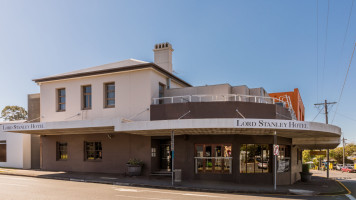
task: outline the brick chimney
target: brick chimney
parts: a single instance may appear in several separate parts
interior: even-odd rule
[[[174,50],[173,51],[172,46],[170,43],[166,42],[167,43],[162,43],[156,44],[153,50],[154,52],[154,63],[171,73],[173,72],[172,65],[172,53]]]

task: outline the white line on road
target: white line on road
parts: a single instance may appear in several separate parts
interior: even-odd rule
[[[28,187],[28,185],[16,184],[4,183],[0,183],[0,185],[8,185],[15,186]]]
[[[167,194],[171,194],[187,196],[195,196],[199,197],[216,198],[227,198],[225,197],[224,197],[212,195],[197,194],[191,193],[186,193],[170,192],[159,191],[151,190],[142,190],[130,189],[120,188],[116,188],[118,189],[114,189],[121,192],[147,192],[156,193]]]
[[[356,200],[352,195],[348,194],[344,195],[346,196],[351,200]]]
[[[25,178],[11,177],[5,177],[1,176],[1,179],[8,179],[19,180],[34,181],[39,181],[32,178]]]
[[[139,199],[144,199],[159,200],[172,200],[170,199],[165,199],[159,198],[155,198],[141,197],[134,196],[120,195],[115,195],[121,197],[125,197]]]

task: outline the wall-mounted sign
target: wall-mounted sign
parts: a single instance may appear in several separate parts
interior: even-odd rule
[[[45,124],[43,123],[23,123],[17,124],[13,123],[15,124],[3,124],[1,130],[4,131],[16,131],[33,130],[38,130],[45,129]]]
[[[283,120],[263,119],[237,119],[236,126],[240,128],[257,128],[276,129],[298,129],[309,130],[309,122],[290,120]]]

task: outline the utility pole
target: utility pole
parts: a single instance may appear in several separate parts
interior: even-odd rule
[[[343,141],[343,167],[345,167],[345,140],[348,140],[343,137],[342,141],[343,139],[342,143]]]
[[[322,105],[324,106],[325,114],[325,123],[328,124],[328,106],[331,105],[336,104],[336,102],[327,102],[327,100],[325,100],[324,103],[317,103],[313,105],[318,106]],[[330,166],[329,161],[329,149],[327,149],[327,164],[326,162],[327,166],[327,178],[329,178],[329,164]]]

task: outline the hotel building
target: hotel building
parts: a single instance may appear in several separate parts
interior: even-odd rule
[[[336,126],[298,120],[291,99],[287,94],[272,98],[263,88],[249,88],[245,85],[235,86],[227,84],[202,86],[194,87],[172,73],[172,46],[168,42],[154,45],[154,63],[131,59],[33,80],[40,86],[40,94],[34,106],[40,108],[31,112],[38,112],[39,122],[3,125],[1,130],[40,136],[40,167],[44,170],[53,170],[87,172],[126,173],[126,162],[132,157],[144,161],[143,176],[171,173],[173,155],[174,157],[174,169],[182,169],[182,180],[214,180],[253,184],[273,184],[274,162],[277,158],[277,184],[282,185],[291,184],[300,179],[303,149],[333,148],[339,145],[341,129]],[[273,144],[279,144],[279,156],[273,156]],[[304,120],[304,106],[302,116]]]

